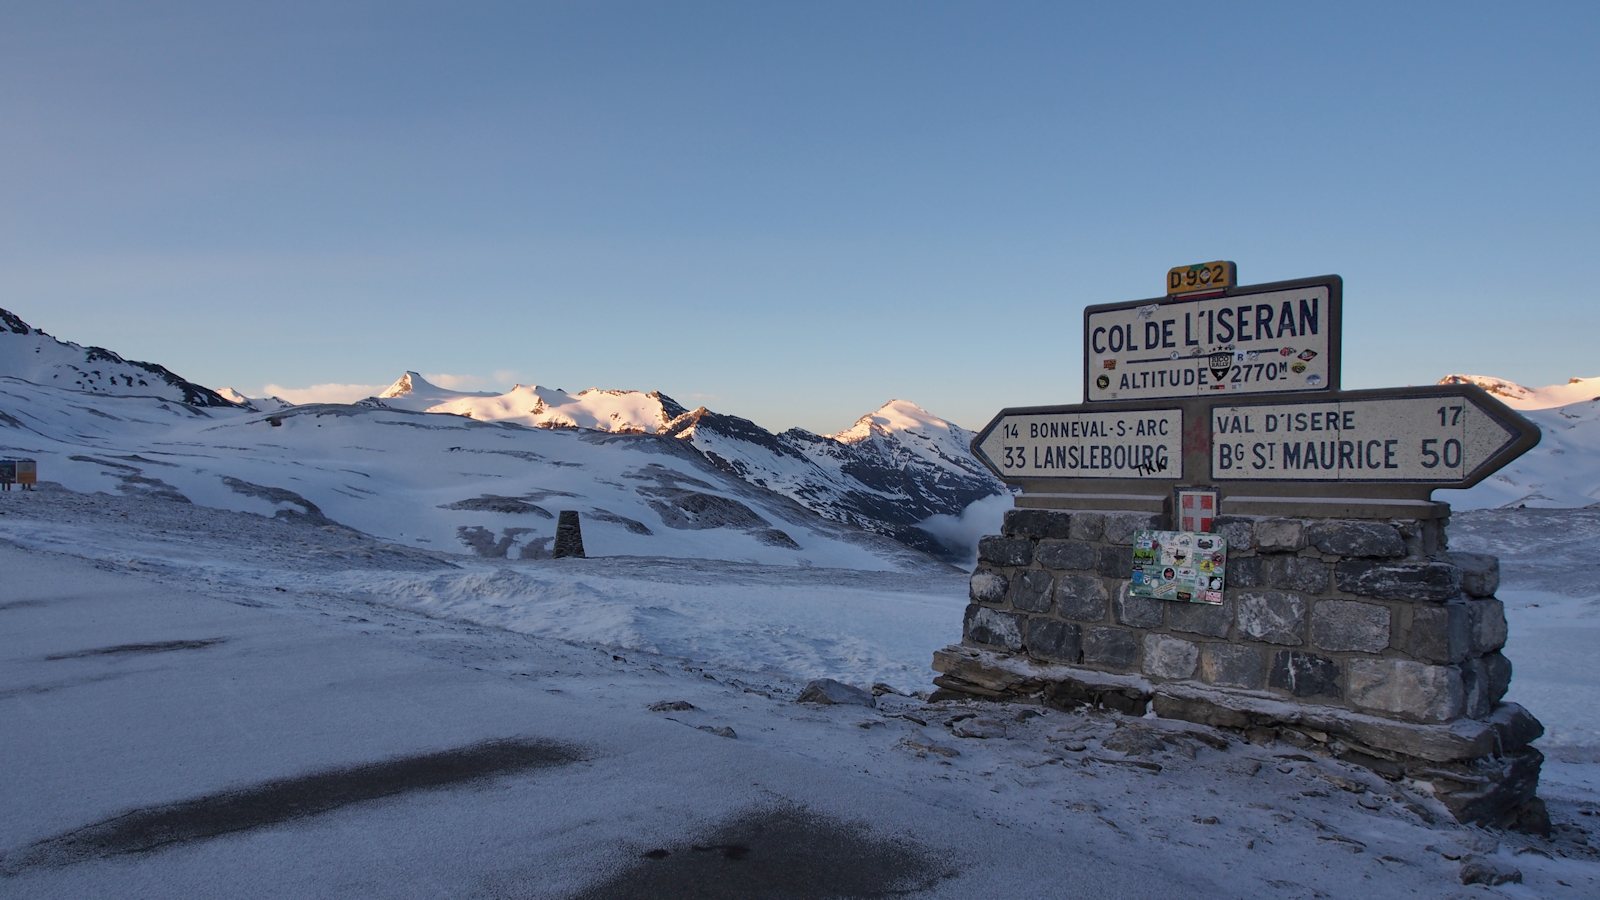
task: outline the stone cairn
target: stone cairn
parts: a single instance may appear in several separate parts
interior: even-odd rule
[[[1238,516],[1219,518],[1214,529],[1229,542],[1223,605],[1152,600],[1129,594],[1134,532],[1162,527],[1162,516],[1142,513],[1015,509],[1006,514],[1002,534],[982,537],[960,644],[935,652],[939,694],[1028,699],[1062,707],[1091,704],[1138,716],[1152,708],[1157,715],[1238,730],[1251,740],[1286,739],[1429,790],[1460,821],[1548,831],[1548,819],[1535,793],[1543,754],[1530,745],[1544,729],[1522,706],[1504,702],[1512,666],[1500,652],[1508,635],[1503,605],[1494,595],[1500,578],[1497,558],[1446,551],[1446,506],[1440,518],[1378,521]]]
[[[553,558],[586,558],[583,542],[579,512],[572,510],[561,510],[559,514],[552,554]]]

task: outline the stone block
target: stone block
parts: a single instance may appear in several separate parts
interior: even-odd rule
[[[1204,635],[1212,637],[1226,637],[1230,630],[1234,614],[1233,599],[1225,599],[1223,604],[1217,605],[1202,603],[1163,601],[1167,604],[1167,627],[1171,630]]]
[[[1392,562],[1376,562],[1351,558],[1335,565],[1335,584],[1341,592],[1383,599],[1442,603],[1460,596],[1461,570],[1450,563],[1434,561]]]
[[[1346,662],[1346,698],[1352,705],[1421,722],[1444,722],[1464,715],[1466,698],[1462,673],[1457,667],[1432,665],[1403,659],[1376,659],[1354,658]]]
[[[1039,569],[1026,569],[1013,579],[1009,597],[1012,606],[1019,610],[1030,612],[1046,612],[1051,608],[1054,579],[1049,572]]]
[[[1064,618],[1084,622],[1101,622],[1106,619],[1108,610],[1108,592],[1103,581],[1098,576],[1077,574],[1073,575],[1063,575],[1058,579],[1055,594],[1057,614]]]
[[[1471,618],[1468,606],[1462,602],[1452,602],[1439,605],[1414,605],[1410,607],[1410,627],[1401,648],[1412,658],[1422,662],[1440,664],[1458,663],[1467,658],[1471,648]]]
[[[1117,623],[1140,628],[1159,628],[1163,621],[1163,613],[1166,601],[1132,595],[1129,582],[1123,582],[1120,586],[1115,599],[1114,608],[1114,616]]]
[[[1406,544],[1398,528],[1390,524],[1375,522],[1333,520],[1313,523],[1306,528],[1306,538],[1309,544],[1324,553],[1342,557],[1377,558],[1398,558],[1406,555]]]
[[[1526,746],[1536,740],[1544,734],[1542,723],[1524,708],[1517,703],[1500,703],[1494,709],[1489,720],[1490,725],[1494,728],[1500,747],[1506,750],[1518,749]]]
[[[983,569],[979,569],[973,573],[969,581],[969,597],[975,603],[999,604],[1005,600],[1010,587],[1008,578],[1000,573]]]
[[[1229,553],[1250,551],[1255,548],[1254,527],[1254,519],[1235,516],[1223,516],[1216,519],[1213,524],[1213,532],[1226,539]]]
[[[1315,595],[1326,592],[1330,583],[1330,566],[1320,559],[1291,556],[1280,556],[1265,559],[1263,566],[1267,586]]]
[[[1446,555],[1446,560],[1462,570],[1462,589],[1469,597],[1486,598],[1494,596],[1500,583],[1500,568],[1498,558],[1492,555],[1460,552],[1453,552]]]
[[[1082,658],[1081,626],[1036,616],[1027,622],[1025,639],[1028,655],[1045,661],[1077,664]]]
[[[1040,541],[1035,551],[1035,560],[1038,565],[1054,570],[1094,570],[1098,563],[1098,553],[1095,545],[1084,541],[1048,539]]]
[[[1138,670],[1140,651],[1140,642],[1135,631],[1121,628],[1101,626],[1092,626],[1083,630],[1083,664],[1131,673]]]
[[[1488,692],[1492,703],[1498,703],[1504,698],[1512,678],[1513,669],[1510,660],[1500,653],[1496,652],[1487,655],[1482,658],[1486,668],[1486,674],[1488,685]]]
[[[1464,699],[1464,713],[1468,718],[1479,719],[1485,718],[1491,711],[1494,701],[1490,696],[1489,673],[1482,657],[1466,661],[1459,666],[1462,680]]]
[[[1198,665],[1199,647],[1195,643],[1177,638],[1158,634],[1147,634],[1143,641],[1143,671],[1150,676],[1166,679],[1178,680],[1192,678]]]
[[[1226,586],[1230,588],[1252,588],[1265,586],[1267,581],[1266,560],[1260,557],[1245,557],[1234,559],[1231,554],[1226,563]]]
[[[980,538],[978,549],[978,560],[980,564],[985,563],[992,565],[1017,567],[1029,565],[1032,561],[1033,549],[1033,541],[1021,538],[1011,538],[995,535],[988,535]]]
[[[1338,699],[1341,695],[1340,684],[1340,666],[1336,660],[1301,651],[1284,650],[1276,652],[1273,658],[1269,675],[1269,687],[1288,692],[1297,697],[1326,697]]]
[[[1101,546],[1099,550],[1096,569],[1099,574],[1105,577],[1126,579],[1131,576],[1133,555],[1133,549],[1130,544],[1123,546]]]
[[[1246,645],[1208,642],[1202,645],[1198,669],[1201,680],[1211,685],[1255,690],[1263,688],[1265,679],[1265,655],[1262,649]]]
[[[1107,543],[1131,545],[1134,533],[1141,530],[1157,529],[1161,527],[1161,516],[1154,514],[1131,512],[1106,513],[1102,540]]]
[[[1281,518],[1259,520],[1255,524],[1254,530],[1255,548],[1261,552],[1295,552],[1307,546],[1305,524],[1302,520]]]
[[[1096,542],[1103,539],[1105,527],[1105,515],[1101,513],[1087,512],[1074,512],[1071,517],[1069,537],[1074,540]]]
[[[1500,650],[1504,646],[1508,636],[1508,632],[1503,603],[1496,598],[1470,600],[1467,604],[1470,611],[1471,625],[1471,648],[1468,656],[1477,656]]]
[[[1021,650],[1023,646],[1022,632],[1024,617],[1017,614],[1004,612],[973,604],[967,607],[963,625],[963,636],[965,640],[978,644],[1011,651]]]
[[[1297,594],[1277,591],[1247,591],[1234,595],[1235,617],[1240,636],[1244,638],[1287,646],[1301,646],[1305,641],[1306,625],[1309,605],[1305,598]]]
[[[1036,540],[1048,538],[1065,538],[1069,536],[1070,526],[1070,514],[1063,511],[1040,509],[1013,509],[1006,512],[1003,520],[1002,531],[1006,537],[1031,539]]]
[[[1377,653],[1389,648],[1391,637],[1391,610],[1386,606],[1356,601],[1332,600],[1321,600],[1313,606],[1311,617],[1311,638],[1314,645],[1324,650]]]

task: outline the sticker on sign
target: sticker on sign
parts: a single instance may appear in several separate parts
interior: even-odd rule
[[[1132,400],[1273,392],[1324,391],[1338,388],[1341,281],[1336,275],[1321,278],[1240,288],[1223,296],[1091,306],[1085,309],[1085,397],[1087,401]]]
[[[1318,402],[1222,406],[1211,408],[1212,474],[1218,480],[1337,481],[1390,481],[1468,487],[1538,441],[1538,429],[1479,389],[1453,385],[1429,389],[1410,389],[1411,396],[1388,396]]]
[[[1003,480],[1040,477],[1175,479],[1181,470],[1182,411],[1174,408],[1117,412],[1088,411],[1070,408],[1002,412],[974,439],[973,452]]]

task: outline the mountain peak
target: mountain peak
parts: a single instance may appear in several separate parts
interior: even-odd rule
[[[888,436],[898,432],[915,431],[949,432],[954,426],[949,422],[939,418],[910,400],[892,399],[876,410],[861,417],[849,429],[827,436],[842,443],[854,443],[866,440],[876,435]]]
[[[426,381],[420,373],[408,370],[378,396],[381,400],[407,396],[415,393],[420,388],[431,391],[438,391],[437,387]]]

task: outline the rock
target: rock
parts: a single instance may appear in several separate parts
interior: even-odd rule
[[[1463,859],[1460,871],[1460,882],[1465,885],[1478,884],[1497,886],[1509,883],[1522,883],[1523,875],[1516,867],[1479,856],[1474,856]]]
[[[1452,552],[1446,555],[1447,560],[1462,570],[1462,589],[1469,597],[1484,598],[1492,597],[1497,590],[1500,582],[1500,570],[1498,558],[1492,555],[1457,552]]]
[[[1083,662],[1088,665],[1103,667],[1126,672],[1134,670],[1139,661],[1140,643],[1135,632],[1123,628],[1095,626],[1085,629],[1083,644]]]
[[[1171,602],[1166,609],[1168,627],[1172,630],[1199,634],[1212,637],[1227,637],[1234,618],[1233,599],[1225,596],[1223,604]]]
[[[1084,622],[1103,622],[1107,615],[1108,593],[1102,579],[1092,575],[1077,574],[1073,575],[1062,575],[1057,581],[1055,596],[1057,613],[1064,618]]]
[[[1261,649],[1245,645],[1208,642],[1202,646],[1198,671],[1202,681],[1214,685],[1247,689],[1260,689],[1265,684],[1265,655]]]
[[[1102,540],[1104,535],[1106,519],[1105,514],[1092,512],[1073,512],[1071,518],[1069,537],[1074,540],[1096,542]]]
[[[875,707],[875,699],[872,694],[859,688],[829,678],[815,679],[808,683],[797,698],[797,702],[827,705],[843,704]]]
[[[1347,559],[1335,565],[1335,581],[1339,590],[1351,594],[1391,600],[1446,602],[1456,598],[1460,594],[1462,574],[1460,569],[1448,563],[1431,561],[1383,563],[1357,559]]]
[[[1098,561],[1098,555],[1095,546],[1089,542],[1070,540],[1041,540],[1035,552],[1035,559],[1038,565],[1054,570],[1094,570]]]
[[[1404,659],[1373,659],[1353,658],[1346,662],[1346,698],[1353,705],[1396,715],[1422,722],[1444,722],[1462,715],[1465,707],[1465,689],[1460,670],[1454,667],[1429,665]]]
[[[1471,646],[1471,616],[1467,604],[1462,602],[1451,602],[1440,605],[1412,605],[1411,610],[1411,622],[1404,646],[1409,656],[1423,662],[1441,664],[1459,663],[1468,657]]]
[[[1006,512],[1003,520],[1002,531],[1006,537],[1034,539],[1057,538],[1065,539],[1070,535],[1071,514],[1062,511],[1039,509],[1013,509]]]
[[[1105,515],[1103,542],[1111,544],[1132,544],[1134,533],[1138,531],[1155,529],[1161,527],[1161,517],[1156,514],[1131,512],[1118,512]]]
[[[1033,543],[1027,539],[988,535],[979,539],[979,562],[993,565],[1018,567],[1029,565],[1032,561]]]
[[[1333,651],[1355,651],[1376,653],[1388,648],[1390,641],[1390,609],[1385,606],[1354,601],[1321,600],[1313,608],[1311,618],[1311,631],[1312,643],[1321,649]]]
[[[1033,612],[1044,612],[1050,609],[1054,584],[1054,578],[1046,571],[1039,569],[1027,569],[1021,573],[1020,577],[1013,580],[1010,598],[1012,606],[1019,610]]]
[[[1133,548],[1129,545],[1114,545],[1099,547],[1096,570],[1102,577],[1125,579],[1130,577],[1133,564]]]
[[[997,604],[1003,602],[1009,590],[1009,581],[1003,574],[980,569],[971,576],[969,583],[969,595],[972,602],[979,603]]]
[[[1325,561],[1292,556],[1266,560],[1263,573],[1268,586],[1308,594],[1320,594],[1326,591],[1330,582],[1330,567]]]
[[[648,709],[654,712],[675,712],[688,711],[698,709],[693,704],[682,700],[674,700],[670,701],[661,701],[651,704]]]
[[[1496,599],[1491,598],[1467,601],[1471,617],[1471,648],[1469,655],[1476,656],[1498,651],[1504,646],[1508,636],[1507,623],[1504,613],[1503,603]]]
[[[1143,647],[1144,659],[1143,669],[1146,674],[1154,677],[1177,680],[1187,679],[1193,676],[1199,660],[1199,646],[1189,641],[1157,634],[1149,634],[1144,637]]]
[[[1289,646],[1298,646],[1304,643],[1307,617],[1307,601],[1299,594],[1276,591],[1250,591],[1238,593],[1235,598],[1237,626],[1241,635],[1249,639]]]
[[[1304,522],[1297,519],[1262,519],[1255,524],[1255,542],[1257,549],[1264,552],[1281,551],[1295,552],[1306,546]]]
[[[1114,615],[1117,623],[1139,628],[1153,628],[1160,627],[1163,621],[1165,601],[1132,595],[1130,582],[1123,582],[1119,589],[1114,604]]]
[[[972,718],[959,721],[951,725],[951,733],[962,738],[979,739],[1004,738],[1006,734],[1006,727],[1004,723],[990,718]]]
[[[952,759],[961,755],[959,750],[930,741],[923,741],[910,738],[904,738],[895,745],[911,752],[920,758],[925,758],[930,754]]]
[[[1224,538],[1229,553],[1242,553],[1255,548],[1254,520],[1235,516],[1222,516],[1214,520],[1212,532]]]
[[[1040,617],[1029,619],[1027,626],[1026,645],[1029,655],[1042,660],[1075,664],[1081,659],[1082,651],[1081,629],[1079,625]]]
[[[1269,677],[1269,686],[1287,691],[1297,697],[1310,697],[1323,696],[1336,698],[1340,696],[1339,684],[1340,670],[1337,661],[1309,653],[1294,651],[1280,651],[1274,656]]]
[[[1022,617],[1016,614],[998,611],[975,605],[968,605],[964,622],[964,636],[968,641],[1014,651],[1021,650],[1023,646],[1022,633]]]
[[[721,726],[699,725],[696,729],[722,737],[732,739],[737,739],[737,734],[731,727],[725,726]]]
[[[1334,556],[1372,558],[1397,558],[1406,555],[1405,541],[1396,527],[1386,523],[1356,521],[1329,521],[1313,523],[1306,530],[1306,540],[1318,550]]]

